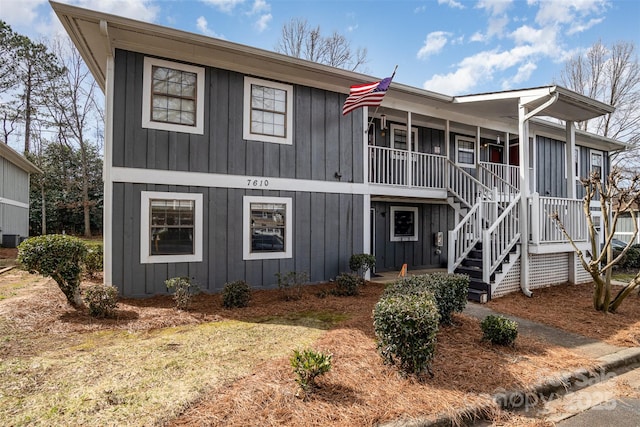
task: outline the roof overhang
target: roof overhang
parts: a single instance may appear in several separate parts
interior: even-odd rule
[[[517,118],[518,109],[520,104],[524,105],[529,111],[535,110],[551,100],[556,100],[537,112],[534,116],[547,116],[566,121],[580,122],[598,117],[612,112],[616,109],[608,105],[557,85],[549,86],[519,90],[470,95],[454,97],[454,103],[471,114],[475,111],[479,114],[489,114],[497,117],[508,118]]]
[[[41,169],[40,169],[5,143],[0,143],[0,157],[5,158],[18,167],[28,173],[43,173]]]

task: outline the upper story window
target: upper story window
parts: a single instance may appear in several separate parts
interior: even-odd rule
[[[199,134],[204,133],[204,68],[147,57],[146,56],[144,61],[143,92],[143,108],[142,127],[147,128]]]
[[[243,139],[285,144],[292,144],[293,122],[292,117],[293,107],[293,86],[249,77],[245,77],[244,84],[244,102]]]
[[[603,177],[603,153],[595,150],[590,150],[590,173],[597,173],[602,180]]]
[[[475,140],[474,138],[465,137],[461,136],[455,136],[456,148],[456,163],[460,166],[468,168],[475,168],[476,159]]]
[[[142,191],[141,196],[141,242],[140,246],[141,254],[141,263],[154,263],[197,262],[202,261],[202,251],[203,197],[201,193],[188,193],[154,192]]]
[[[391,148],[403,150],[408,150],[408,136],[407,127],[401,125],[391,124],[390,128],[391,130]],[[415,152],[416,150],[418,136],[418,132],[417,128],[412,128],[411,137],[411,151]]]

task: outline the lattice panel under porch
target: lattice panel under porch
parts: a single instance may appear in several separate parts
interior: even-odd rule
[[[530,255],[530,275],[529,288],[532,289],[550,286],[555,284],[559,284],[567,282],[569,278],[569,256],[573,256],[573,254],[561,253],[553,253],[555,254]]]
[[[577,255],[573,255],[576,259],[576,283],[580,284],[581,283],[586,283],[594,281],[591,276],[583,267],[579,259],[578,259]],[[585,260],[588,262],[592,259],[588,256],[585,256]]]
[[[515,292],[520,290],[520,259],[518,259],[513,266],[493,293],[492,298],[496,298],[505,295],[509,293]]]

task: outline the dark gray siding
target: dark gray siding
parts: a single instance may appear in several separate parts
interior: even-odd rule
[[[375,209],[375,243],[376,271],[399,270],[405,262],[409,269],[416,268],[432,268],[447,267],[447,232],[455,227],[455,214],[452,208],[444,204],[412,204],[400,203],[372,202],[371,206]],[[390,241],[391,225],[391,206],[409,206],[418,207],[419,226],[418,233],[418,241],[412,242],[394,242]],[[444,246],[440,248],[442,253],[437,254],[433,234],[440,231],[444,233]]]
[[[234,280],[245,280],[253,287],[275,287],[275,273],[293,271],[308,272],[312,282],[329,280],[341,272],[348,271],[348,260],[353,253],[363,253],[363,196],[300,192],[237,190],[231,189],[115,183],[114,190],[113,262],[113,283],[125,296],[141,296],[167,292],[163,281],[168,278],[181,275],[193,277],[206,292],[220,292],[225,283]],[[203,263],[140,264],[140,209],[141,191],[161,191],[195,193],[203,193]],[[243,200],[244,195],[258,196],[291,197],[293,204],[293,258],[280,260],[243,260],[242,246],[243,226],[242,222]]]
[[[119,167],[143,168],[255,176],[277,177],[334,181],[336,171],[342,176],[341,181],[363,182],[363,129],[361,108],[343,117],[341,111],[346,95],[294,85],[293,145],[286,145],[243,140],[243,109],[244,75],[237,73],[205,66],[205,112],[204,135],[200,135],[145,129],[141,127],[143,67],[144,55],[117,49],[115,64],[114,123],[113,165]]]
[[[538,136],[536,140],[537,157],[536,190],[541,196],[548,197],[567,197],[567,189],[565,145],[564,141],[560,141],[546,137]]]

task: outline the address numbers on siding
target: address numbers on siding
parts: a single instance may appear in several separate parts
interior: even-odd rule
[[[269,186],[269,183],[268,179],[247,179],[247,187],[258,188],[264,188]]]

